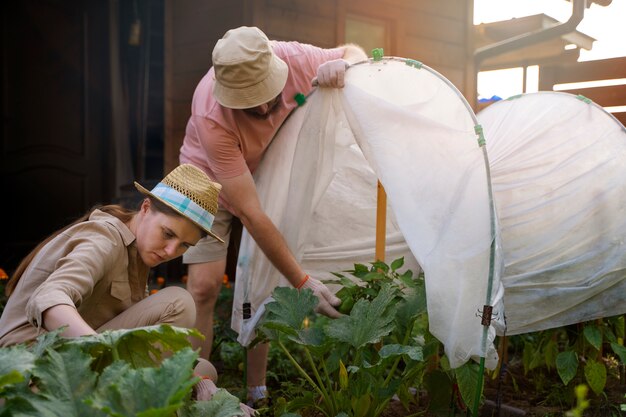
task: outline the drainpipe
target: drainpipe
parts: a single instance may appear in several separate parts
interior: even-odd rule
[[[474,55],[476,66],[479,67],[480,62],[488,58],[508,52],[570,33],[574,31],[583,18],[586,5],[586,0],[572,0],[572,14],[567,22],[544,29],[542,29],[517,36],[489,45],[476,49]]]

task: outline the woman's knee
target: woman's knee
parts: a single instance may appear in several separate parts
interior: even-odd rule
[[[190,293],[183,288],[173,286],[171,287],[167,287],[159,291],[159,295],[166,298],[169,304],[169,308],[164,313],[163,322],[171,324],[175,326],[189,328],[194,326],[196,315],[195,303]]]

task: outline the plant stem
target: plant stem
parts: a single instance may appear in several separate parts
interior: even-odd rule
[[[112,346],[112,356],[114,360],[115,361],[119,361],[120,359],[119,353],[116,346]]]
[[[331,399],[333,403],[334,409],[337,412],[339,412],[339,408],[337,402],[336,394],[334,390],[332,389],[331,380],[324,360],[321,361],[321,366],[324,372],[324,374],[326,378],[329,383],[329,387]]]
[[[403,355],[399,355],[394,361],[394,362],[390,371],[383,384],[383,387],[386,387],[388,385],[396,370]],[[413,320],[411,324],[407,326],[407,330],[404,336],[402,343],[404,347],[408,341],[413,326],[415,322],[415,320]]]
[[[308,349],[305,348],[305,354],[309,363],[318,382],[319,387],[323,392],[324,399],[330,407],[329,410],[331,413],[331,415],[337,415],[334,398],[330,395],[329,395],[327,391],[324,383],[321,377],[318,372],[312,357]],[[330,384],[330,379],[326,373],[327,378]],[[323,361],[322,362],[322,366],[324,366]],[[332,393],[332,387],[330,387],[331,391]]]
[[[322,392],[319,386],[311,379],[307,373],[298,363],[293,357],[281,341],[277,339],[276,341],[280,348],[284,351],[288,358],[299,372],[318,392],[327,402],[324,392]],[[305,347],[305,351],[307,351]],[[328,415],[327,413],[324,414]]]

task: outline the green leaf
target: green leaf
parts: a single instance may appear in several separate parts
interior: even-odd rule
[[[602,343],[602,333],[599,327],[595,325],[586,325],[583,331],[585,338],[595,349],[599,351],[601,347]]]
[[[43,333],[37,337],[37,342],[32,350],[33,354],[38,358],[45,354],[48,348],[65,343],[68,339],[60,337],[60,334],[65,330],[67,326],[63,326],[53,331]]]
[[[300,330],[304,327],[305,319],[314,315],[314,310],[318,303],[318,299],[310,289],[298,290],[293,288],[283,287],[277,287],[274,291],[273,296],[274,300],[266,305],[266,316],[263,321],[265,323],[274,323],[281,324],[296,331]]]
[[[378,342],[383,337],[390,333],[394,326],[394,322],[395,308],[389,306],[394,297],[393,292],[389,287],[384,287],[375,299],[370,302],[363,299],[358,300],[355,304],[349,316],[343,316],[328,323],[324,330],[328,336],[338,341],[345,342],[358,349],[366,344]]]
[[[317,346],[321,345],[325,339],[321,328],[311,327],[309,317],[315,316],[314,310],[318,303],[318,299],[309,288],[301,291],[293,288],[279,287],[274,290],[273,296],[274,300],[266,305],[266,314],[261,323],[261,328],[268,337],[273,340],[277,338],[279,334],[270,332],[273,330],[286,334],[289,339],[297,343],[306,345]]]
[[[403,274],[398,277],[398,278],[401,282],[407,286],[411,287],[415,285],[416,282],[422,282],[423,284],[423,279],[419,279],[419,277],[416,279],[413,278],[413,272],[410,270],[406,270]]]
[[[616,336],[623,339],[626,338],[626,317],[623,315],[616,317],[610,319],[613,324],[613,327],[615,331]]]
[[[426,294],[424,285],[406,289],[403,293],[403,298],[399,305],[397,315],[396,321],[403,330],[401,331],[404,332],[405,325],[409,325],[418,316],[426,312],[427,305],[426,304]]]
[[[53,408],[53,403],[44,396],[40,394],[35,394],[29,391],[21,392],[18,397],[8,398],[7,399],[6,407],[7,413],[3,413],[2,407],[0,407],[0,416],[25,417],[61,417],[61,415],[57,414]],[[94,416],[101,416],[97,412]]]
[[[556,365],[557,371],[564,385],[566,385],[573,379],[576,374],[578,366],[578,359],[576,353],[573,351],[566,351],[558,354],[556,358]]]
[[[22,382],[25,378],[25,374],[29,374],[35,365],[35,357],[23,344],[5,348],[0,348],[0,393],[4,386],[12,385]]]
[[[462,399],[469,409],[473,409],[477,390],[480,390],[481,394],[483,387],[479,385],[479,374],[480,368],[478,364],[471,362],[466,362],[465,364],[459,367],[454,370],[456,376],[457,382]]]
[[[545,347],[544,352],[545,363],[548,369],[555,367],[556,362],[556,358],[558,354],[558,346],[555,340],[550,339],[547,343]]]
[[[397,344],[390,344],[382,347],[379,352],[380,357],[384,359],[390,357],[394,357],[405,354],[413,360],[418,361],[422,361],[423,359],[422,348],[418,346],[409,346]]]
[[[365,416],[370,407],[372,399],[370,394],[367,393],[357,398],[353,397],[351,400],[351,404],[353,411],[353,417],[361,417]]]
[[[97,375],[89,368],[93,359],[87,354],[82,352],[79,347],[74,345],[60,351],[56,351],[48,348],[46,355],[39,359],[32,375],[39,379],[38,386],[40,393],[48,399],[50,409],[56,416],[73,416],[100,415],[82,401],[93,393],[96,383]]]
[[[18,370],[13,370],[0,376],[0,393],[2,393],[4,386],[13,385],[23,382],[25,379],[24,375],[17,371]]]
[[[598,395],[602,393],[606,384],[607,377],[607,373],[606,368],[604,364],[593,360],[589,360],[586,364],[584,370],[585,378],[591,389]]]
[[[369,270],[367,266],[362,264],[356,264],[354,265],[354,269],[352,272],[355,276],[360,278],[361,277],[369,272]]]
[[[428,410],[435,413],[440,412],[445,412],[449,413],[450,399],[452,395],[452,382],[445,372],[439,370],[435,370],[424,375],[424,383],[428,393],[429,399]]]
[[[540,349],[534,349],[532,352],[531,360],[529,365],[529,369],[532,370],[540,366],[541,366],[544,361],[544,357],[542,353],[538,350]]]
[[[404,265],[404,257],[402,257],[395,260],[391,263],[391,270],[394,271],[398,270],[400,268]]]
[[[183,405],[183,400],[190,394],[192,387],[197,379],[193,377],[193,365],[198,355],[190,348],[185,348],[162,362],[161,368],[149,368],[133,369],[123,362],[116,362],[103,372],[102,379],[106,384],[99,383],[97,391],[92,397],[89,402],[92,406],[109,414],[124,416],[158,416],[169,417],[179,408]],[[109,373],[116,374],[114,379]]]
[[[375,271],[371,271],[366,274],[361,279],[367,282],[370,282],[384,279],[386,275],[382,272]]]
[[[379,270],[386,273],[387,272],[389,271],[389,266],[385,263],[381,261],[374,261],[376,262],[372,262],[372,270]]]
[[[240,402],[238,398],[232,395],[227,391],[219,388],[209,401],[196,401],[182,408],[178,414],[181,417],[222,417],[241,416],[244,414],[240,407]]]
[[[177,351],[190,345],[189,336],[203,338],[197,330],[175,327],[165,324],[131,329],[111,330],[95,335],[83,336],[79,338],[61,340],[64,345],[78,344],[82,350],[88,352],[95,357],[100,357],[101,365],[99,370],[113,362],[113,357],[110,352],[115,351],[120,359],[124,360],[136,368],[151,366],[158,366],[163,357],[162,352]]]
[[[522,361],[524,368],[524,374],[526,375],[530,369],[531,364],[533,357],[535,347],[531,343],[525,342],[524,341],[524,346],[522,354]]]
[[[613,349],[614,353],[618,355],[622,364],[626,362],[626,347],[616,343],[611,343],[612,351]]]

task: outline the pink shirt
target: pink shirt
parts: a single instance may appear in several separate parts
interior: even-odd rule
[[[212,178],[218,180],[239,176],[248,170],[253,173],[277,131],[293,109],[298,106],[294,98],[297,93],[307,95],[312,90],[311,81],[316,75],[318,68],[322,63],[343,57],[343,48],[323,49],[311,45],[294,42],[286,42],[272,41],[272,47],[276,55],[286,62],[289,69],[289,74],[279,104],[267,119],[260,119],[241,110],[235,110],[223,107],[213,98],[214,69],[210,69],[197,86],[193,98],[190,118],[187,125],[183,144],[180,150],[180,163],[191,163],[201,168]],[[221,193],[220,202],[228,208]]]

